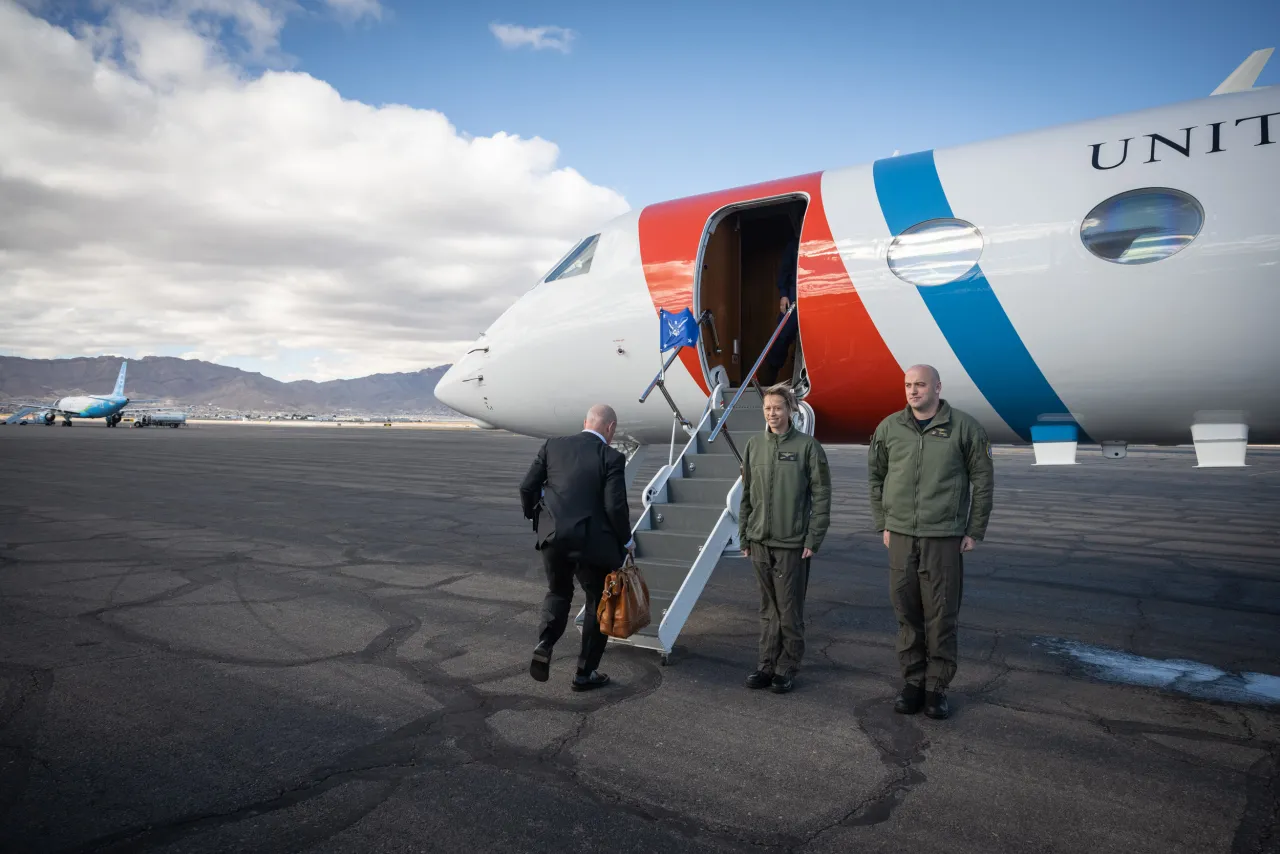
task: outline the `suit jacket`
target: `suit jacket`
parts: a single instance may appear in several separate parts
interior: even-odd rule
[[[525,517],[532,520],[537,533],[535,549],[554,548],[568,558],[612,569],[621,564],[630,535],[630,517],[625,484],[625,456],[605,443],[595,434],[585,431],[576,435],[549,439],[544,443],[520,486],[522,506]]]

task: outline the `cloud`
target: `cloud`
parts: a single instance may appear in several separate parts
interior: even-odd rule
[[[440,112],[395,105],[377,107],[346,99],[322,80],[286,69],[250,73],[224,38],[233,29],[244,52],[266,57],[276,50],[284,21],[277,8],[242,0],[194,0],[162,6],[115,6],[103,21],[66,30],[39,19],[9,0],[0,0],[0,205],[0,346],[15,354],[47,358],[67,352],[200,352],[236,365],[275,363],[304,373],[311,364],[324,378],[420,368],[451,360],[580,237],[629,207],[622,196],[559,164],[554,143],[499,133],[484,138],[462,135]]]
[[[381,20],[383,9],[379,0],[325,0],[326,5],[335,12],[340,19],[351,22],[357,21],[366,17]]]
[[[514,25],[491,23],[490,30],[504,47],[513,49],[528,45],[535,50],[552,49],[566,53],[570,52],[570,44],[578,34],[572,30],[556,26],[525,27]]]

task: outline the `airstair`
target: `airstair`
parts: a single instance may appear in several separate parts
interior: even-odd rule
[[[788,311],[748,375],[748,383],[734,390],[728,387],[722,370],[713,375],[720,380],[705,403],[697,424],[685,420],[664,388],[662,374],[674,359],[674,352],[640,400],[658,387],[674,411],[673,437],[667,461],[650,480],[642,492],[642,509],[633,528],[636,560],[651,594],[651,624],[628,639],[611,638],[609,642],[656,650],[667,665],[679,635],[712,574],[722,558],[741,559],[738,537],[738,515],[742,486],[740,448],[750,436],[765,429],[760,388],[753,378],[789,316]],[[814,411],[803,400],[792,421],[798,431],[813,435]],[[676,441],[682,432],[686,441],[677,452]],[[575,623],[580,627],[585,614],[580,612]]]

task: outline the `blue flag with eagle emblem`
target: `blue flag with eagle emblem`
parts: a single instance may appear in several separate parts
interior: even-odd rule
[[[660,308],[661,342],[660,349],[664,351],[670,349],[685,346],[693,346],[698,340],[698,325],[691,310],[687,308],[680,312],[672,313]]]

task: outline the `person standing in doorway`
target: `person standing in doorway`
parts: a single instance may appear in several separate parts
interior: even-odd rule
[[[777,382],[778,374],[786,362],[798,335],[798,315],[793,311],[779,334],[759,370],[759,378],[763,385],[770,386]],[[777,276],[777,287],[779,302],[778,323],[797,300],[797,276],[799,240],[798,236],[792,238],[783,251]]]
[[[576,577],[587,599],[580,650],[572,690],[581,692],[605,686],[610,678],[597,670],[609,639],[600,630],[596,615],[606,575],[621,565],[627,551],[635,546],[630,537],[630,519],[625,480],[625,455],[609,446],[618,424],[612,407],[596,404],[588,412],[583,429],[578,435],[548,439],[539,451],[519,489],[524,517],[533,520],[536,536],[535,547],[541,552],[548,582],[539,634],[529,670],[534,680],[547,682],[553,646],[565,632],[573,595],[573,581]]]
[[[776,694],[791,691],[804,653],[804,608],[811,557],[819,550],[829,526],[831,485],[828,463],[823,448],[815,439],[796,430],[791,421],[798,404],[791,388],[783,383],[764,390],[763,408],[767,429],[747,441],[742,463],[743,486],[739,514],[739,539],[743,556],[752,559],[761,593],[759,658],[757,669],[747,677],[746,685],[753,690],[768,687]]]
[[[928,365],[915,365],[905,373],[906,409],[884,419],[874,432],[869,451],[870,500],[874,523],[889,553],[891,598],[899,626],[897,649],[904,685],[893,709],[902,714],[916,714],[923,705],[927,717],[945,720],[951,712],[945,693],[957,670],[957,621],[963,585],[963,555],[983,539],[992,510],[994,474],[991,448],[986,432],[974,418],[950,406],[941,396],[941,379],[936,369]]]

